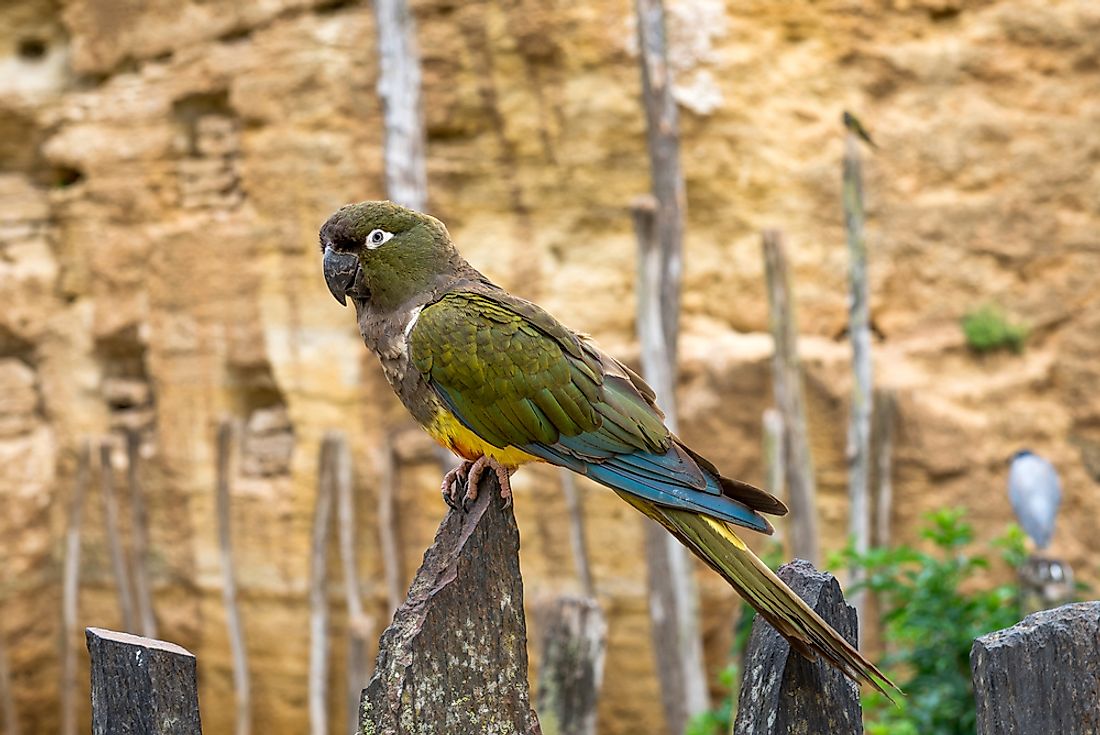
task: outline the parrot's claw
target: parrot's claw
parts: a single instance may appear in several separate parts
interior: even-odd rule
[[[473,463],[468,461],[463,461],[460,465],[448,471],[444,476],[441,485],[441,491],[444,500],[449,507],[456,510],[460,508],[458,499],[460,487],[466,479]]]
[[[503,507],[508,508],[512,502],[512,493],[510,485],[510,478],[511,470],[505,467],[490,457],[484,455],[472,463],[466,475],[466,492],[462,502],[464,512],[478,497],[478,484],[482,475],[486,469],[491,469],[496,476],[501,489],[500,493],[504,501]]]

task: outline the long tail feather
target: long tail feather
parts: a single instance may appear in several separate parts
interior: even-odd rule
[[[867,683],[890,698],[889,689],[900,694],[901,690],[815,612],[758,558],[725,523],[690,511],[659,506],[624,492],[617,493],[641,511],[661,524],[730,583],[753,608],[760,614],[803,655],[812,660],[818,655],[853,679]]]

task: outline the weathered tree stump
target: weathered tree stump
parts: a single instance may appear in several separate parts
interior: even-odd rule
[[[479,497],[468,512],[448,511],[402,605],[381,638],[375,672],[361,698],[359,731],[366,735],[400,735],[541,734],[537,718],[530,707],[523,595],[518,556],[519,537],[512,509],[503,507],[495,477],[488,472],[479,485]]]
[[[735,735],[856,735],[863,733],[858,684],[821,660],[809,661],[792,649],[787,641],[758,615],[754,622],[744,659],[744,673],[734,731]],[[856,611],[846,603],[839,585],[832,575],[818,571],[807,561],[798,559],[780,567],[779,576],[826,621],[855,646],[858,624]]]
[[[1014,626],[976,638],[970,657],[977,709],[977,730],[980,735],[1080,735],[1100,733],[1100,601],[1070,604],[1033,614]]]
[[[538,619],[543,630],[538,681],[537,708],[544,735],[595,735],[599,692],[601,686],[606,648],[607,623],[598,603],[590,597],[564,596],[553,600],[539,612]]]
[[[196,659],[190,652],[172,643],[96,628],[86,628],[86,636],[91,665],[92,735],[201,735],[196,672]]]

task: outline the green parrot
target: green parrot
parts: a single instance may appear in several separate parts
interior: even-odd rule
[[[460,257],[442,221],[383,200],[346,205],[330,217],[319,230],[324,274],[329,290],[342,305],[352,299],[364,342],[379,358],[387,380],[408,410],[435,440],[465,460],[443,478],[442,493],[452,508],[476,499],[478,480],[485,471],[495,472],[506,504],[511,500],[509,477],[519,465],[537,461],[564,467],[609,487],[638,510],[658,522],[722,576],[800,652],[811,659],[816,653],[851,677],[883,690],[896,687],[871,663],[810,608],[756,556],[732,530],[732,524],[771,534],[772,527],[762,514],[784,515],[786,508],[775,496],[726,476],[667,429],[651,388],[630,368],[604,352],[589,338],[568,329],[541,308],[498,287]]]

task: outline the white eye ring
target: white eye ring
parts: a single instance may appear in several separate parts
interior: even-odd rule
[[[383,245],[393,237],[393,233],[388,232],[381,229],[373,229],[368,235],[366,239],[366,247],[369,249],[375,249]]]

